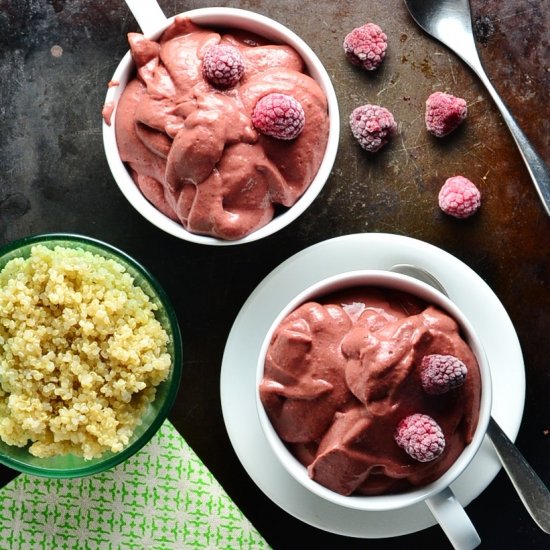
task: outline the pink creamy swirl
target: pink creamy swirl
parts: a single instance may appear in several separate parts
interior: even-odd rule
[[[275,331],[266,356],[264,376],[260,386],[261,400],[276,431],[292,452],[308,469],[310,476],[319,483],[339,493],[372,495],[398,492],[434,481],[448,469],[472,438],[478,421],[481,381],[476,358],[461,336],[456,322],[441,310],[404,293],[373,288],[358,288],[325,298],[321,301],[305,303],[286,317]],[[396,444],[393,435],[400,420],[415,413],[426,414],[434,418],[442,429],[446,440],[445,450],[437,460],[422,463],[411,458]],[[469,370],[465,384],[443,395],[429,395],[422,390],[420,371],[422,357],[430,354],[452,355],[462,360]]]
[[[117,106],[115,128],[120,155],[144,196],[163,213],[192,232],[230,240],[239,239],[268,223],[275,215],[275,204],[291,207],[308,187],[318,170],[326,147],[328,135],[328,114],[326,97],[317,83],[304,72],[304,62],[290,46],[269,44],[258,36],[238,31],[226,34],[194,25],[188,18],[178,17],[156,42],[135,33],[128,34],[131,52],[137,68],[137,77],[129,82]],[[258,134],[252,123],[251,115],[257,100],[270,93],[290,94],[301,103],[305,112],[306,124],[302,133],[295,139],[287,142]],[[235,87],[222,90],[211,86],[202,76],[202,59],[211,46],[219,43],[232,45],[240,50],[245,66],[244,75]]]

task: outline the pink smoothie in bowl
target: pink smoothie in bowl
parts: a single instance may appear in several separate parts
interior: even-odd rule
[[[205,244],[232,244],[251,241],[268,235],[285,226],[303,212],[315,198],[328,178],[336,153],[339,129],[337,102],[330,80],[315,54],[293,33],[275,22],[251,12],[224,8],[205,8],[176,16],[155,36],[149,37],[136,33],[129,34],[130,54],[123,61],[111,81],[104,108],[104,140],[110,167],[123,193],[142,214],[162,229],[181,238]],[[280,139],[259,130],[253,116],[258,101],[272,94],[282,94],[299,102],[305,121],[299,135],[290,139]],[[205,71],[205,56],[221,45],[237,52],[242,66],[240,76],[229,86],[210,81]]]
[[[318,282],[291,300],[274,320],[264,339],[257,363],[257,409],[264,434],[276,456],[291,475],[311,492],[343,507],[367,510],[386,510],[404,507],[434,496],[454,481],[475,455],[484,437],[491,407],[491,386],[489,368],[482,346],[468,321],[457,307],[438,291],[412,278],[389,272],[372,270],[343,273]]]
[[[443,474],[472,440],[479,417],[481,379],[476,357],[462,337],[458,323],[443,310],[399,290],[375,287],[356,287],[305,302],[285,317],[275,331],[266,354],[264,376],[260,386],[261,399],[275,430],[291,451],[307,468],[312,479],[338,493],[371,495],[399,492],[432,482]],[[395,441],[395,431],[401,420],[419,413],[434,418],[444,434],[444,449],[436,459],[422,461],[410,456]],[[460,386],[440,394],[429,393],[423,388],[421,375],[423,358],[431,356],[456,357],[466,366],[468,376]]]

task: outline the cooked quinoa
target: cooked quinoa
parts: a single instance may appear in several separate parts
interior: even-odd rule
[[[100,456],[106,451],[119,452],[125,447],[150,402],[154,399],[156,386],[167,378],[172,360],[166,349],[170,338],[155,317],[156,306],[119,262],[79,249],[35,245],[28,259],[17,258],[10,261],[0,273],[0,438],[8,444],[22,447],[30,442],[29,453],[41,457],[71,453],[89,459]]]

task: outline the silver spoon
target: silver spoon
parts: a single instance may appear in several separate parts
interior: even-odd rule
[[[528,463],[518,449],[510,440],[492,416],[489,422],[487,433],[503,466],[525,507],[539,527],[546,533],[550,533],[550,491]],[[389,269],[392,271],[411,276],[430,285],[448,297],[446,290],[439,280],[426,270],[417,266],[409,264],[396,264]]]
[[[501,99],[498,93],[489,80],[481,64],[476,48],[472,28],[469,0],[404,0],[409,12],[418,25],[425,31],[455,52],[478,76],[489,92],[501,113],[518,147],[546,211],[550,216],[550,172],[542,159],[537,153]]]

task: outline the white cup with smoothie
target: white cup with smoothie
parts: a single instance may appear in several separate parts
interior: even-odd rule
[[[130,50],[121,61],[109,83],[103,111],[103,137],[107,160],[114,178],[126,199],[148,220],[162,230],[178,238],[205,245],[226,245],[246,243],[268,236],[285,227],[303,213],[319,194],[329,177],[337,152],[340,127],[338,105],[331,79],[318,57],[304,41],[288,28],[265,16],[246,10],[220,7],[195,9],[170,18],[165,17],[155,0],[127,0],[144,34],[128,33]],[[281,96],[299,106],[304,122],[296,135],[274,135],[261,126],[253,115],[265,96]],[[241,70],[234,82],[221,81],[209,70],[207,60],[212,58],[230,72],[236,67],[230,64],[237,58]],[[229,50],[233,57],[230,63],[225,56]]]
[[[313,494],[344,508],[376,512],[403,509],[424,500],[456,549],[464,550],[476,547],[481,539],[450,486],[472,461],[484,438],[490,416],[492,393],[489,365],[479,338],[466,317],[452,301],[429,285],[408,276],[386,271],[371,270],[342,273],[314,284],[291,300],[274,320],[263,342],[257,364],[257,408],[263,432],[275,455],[290,475]]]

